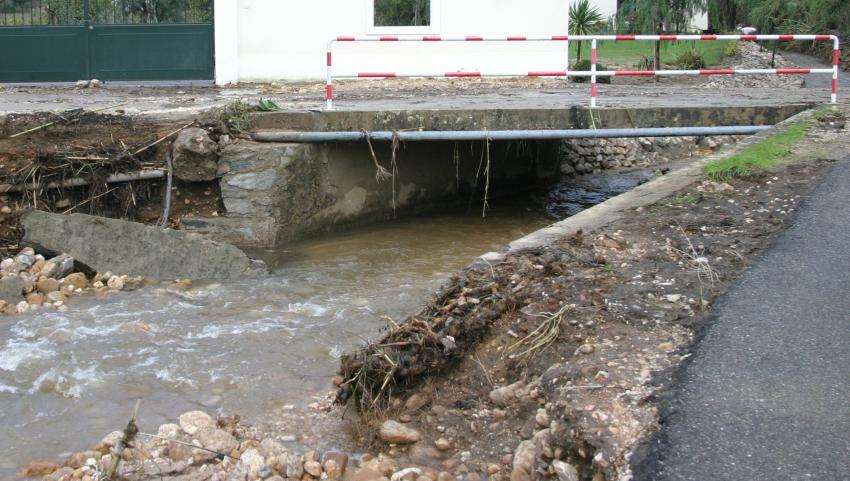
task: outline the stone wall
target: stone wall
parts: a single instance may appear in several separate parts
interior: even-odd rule
[[[707,154],[728,143],[736,141],[736,137],[725,136],[723,137],[660,137],[656,138],[646,137],[627,139],[578,139],[566,140],[561,143],[561,172],[566,175],[577,175],[598,172],[607,169],[624,167],[648,166],[668,163],[672,160]]]

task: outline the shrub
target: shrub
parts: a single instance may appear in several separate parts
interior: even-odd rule
[[[646,71],[650,70],[654,70],[654,61],[651,57],[647,56],[641,56],[640,60],[633,66],[638,70]]]
[[[679,54],[674,63],[679,68],[687,70],[696,70],[705,68],[706,64],[705,60],[701,53],[700,53],[695,50],[688,50]]]
[[[739,46],[738,42],[729,42],[726,46],[724,50],[724,57],[732,57],[736,56],[739,52]]]
[[[590,60],[584,59],[575,63],[572,70],[577,71],[591,71],[591,64]],[[581,83],[585,83],[590,81],[590,77],[570,77],[572,82]],[[605,76],[606,77],[597,76],[597,83],[611,84],[611,77]],[[604,71],[608,69],[605,66],[597,63],[597,71]]]

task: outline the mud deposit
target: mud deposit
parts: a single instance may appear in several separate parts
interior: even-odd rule
[[[483,252],[500,248],[511,240],[638,184],[653,174],[639,171],[598,177],[589,176],[511,203],[494,204],[486,220],[478,214],[455,213],[351,231],[274,251],[255,252],[275,270],[269,278],[217,284],[197,284],[189,292],[171,292],[156,287],[99,298],[74,298],[67,312],[42,312],[0,319],[0,429],[5,434],[0,441],[0,477],[10,476],[26,459],[55,457],[60,453],[90,447],[109,432],[123,427],[137,397],[143,398],[140,427],[149,432],[187,410],[201,409],[211,413],[238,413],[251,422],[265,424],[293,446],[352,448],[339,416],[319,414],[312,403],[326,404],[341,353],[360,347],[386,325],[381,316],[399,317],[419,307],[452,273]]]

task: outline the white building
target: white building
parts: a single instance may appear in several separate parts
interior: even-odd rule
[[[375,25],[375,0],[215,0],[215,77],[218,84],[241,82],[283,80],[316,80],[324,77],[326,69],[325,53],[328,40],[340,36],[420,35],[459,36],[551,36],[568,34],[569,0],[426,0],[430,9],[430,23],[426,26],[404,26],[388,27]],[[531,43],[527,42],[482,43],[478,42],[451,43],[443,42],[413,43],[383,42],[379,43],[338,43],[334,48],[334,70],[339,73],[382,72],[529,71],[563,70],[566,66],[566,42]],[[595,0],[596,7],[607,17],[616,13],[617,0]],[[704,18],[694,23],[705,25]]]

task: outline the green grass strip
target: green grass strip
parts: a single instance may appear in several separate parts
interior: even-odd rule
[[[792,146],[796,143],[805,138],[811,126],[809,122],[797,122],[789,125],[785,131],[746,148],[740,152],[728,158],[716,160],[706,165],[704,172],[712,180],[718,182],[724,182],[736,177],[741,178],[750,176],[758,172],[762,172],[775,166],[778,160],[788,155]]]

